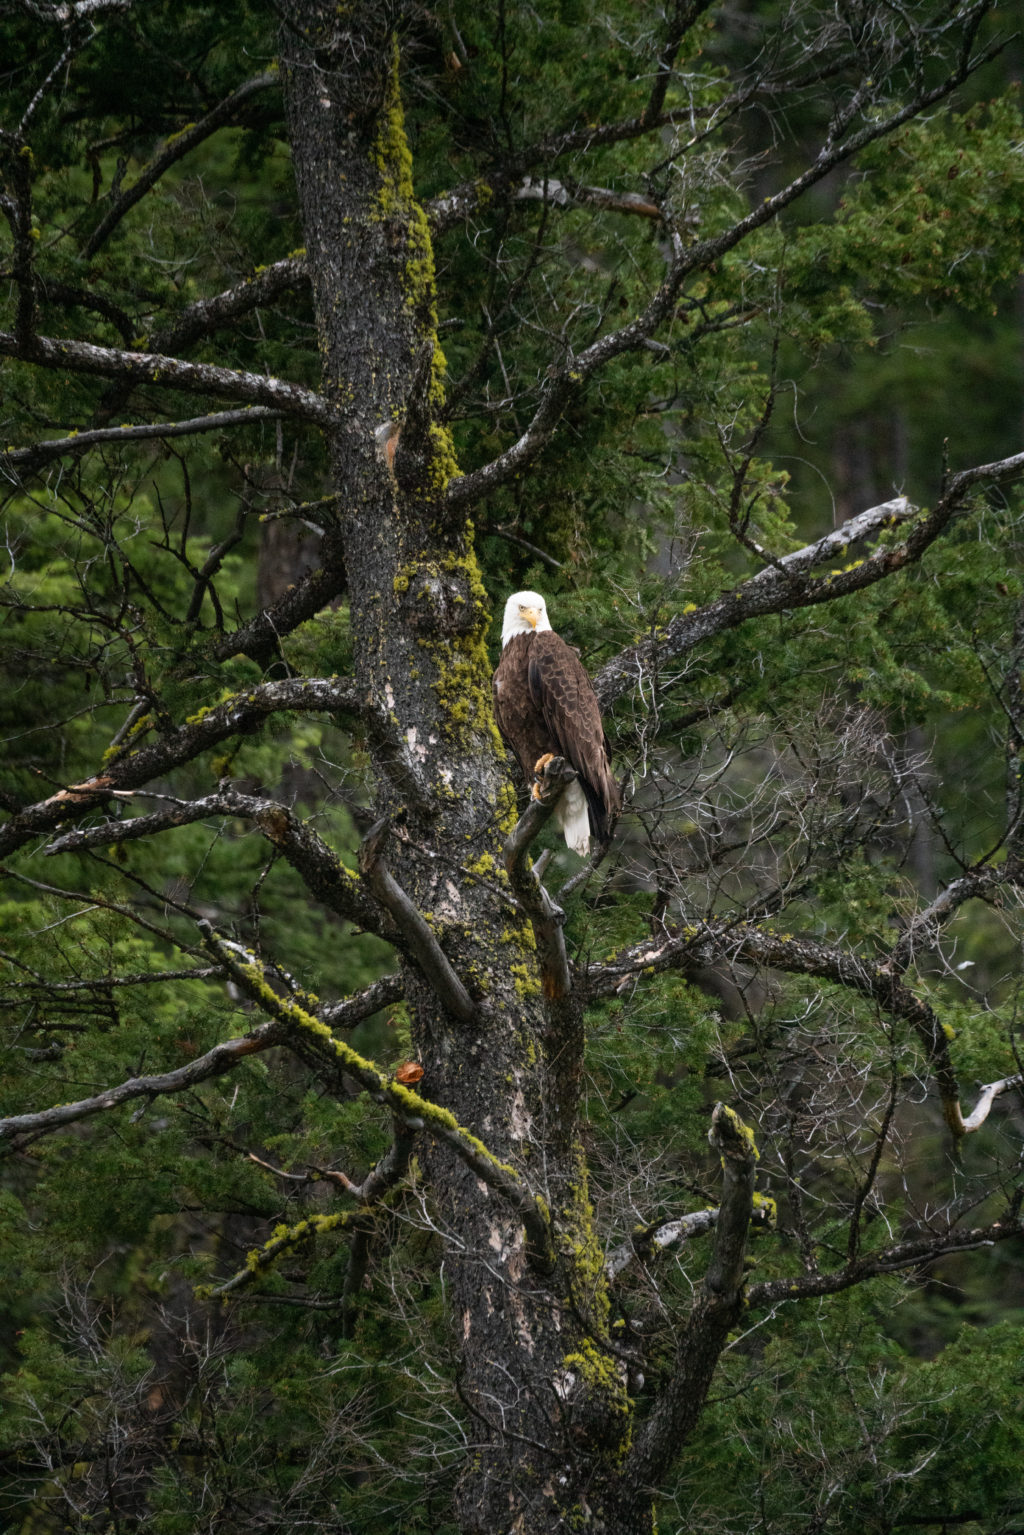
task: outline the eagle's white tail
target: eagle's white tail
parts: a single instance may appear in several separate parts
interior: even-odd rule
[[[555,820],[563,832],[568,847],[583,858],[589,854],[589,816],[587,802],[579,780],[574,780],[562,794],[555,812]]]

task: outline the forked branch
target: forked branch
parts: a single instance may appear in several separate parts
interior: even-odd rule
[[[550,1215],[513,1167],[499,1160],[482,1141],[461,1126],[450,1111],[382,1073],[377,1066],[334,1035],[326,1023],[296,997],[281,996],[269,982],[263,966],[253,954],[239,959],[236,945],[225,942],[205,920],[198,923],[207,948],[236,986],[285,1027],[282,1041],[302,1057],[316,1058],[346,1073],[378,1101],[386,1103],[410,1130],[425,1131],[448,1145],[485,1184],[504,1199],[523,1223],[531,1263],[544,1270],[555,1263]]]
[[[727,1105],[719,1102],[713,1113],[709,1141],[721,1159],[723,1182],[711,1260],[689,1318],[678,1343],[674,1369],[626,1462],[625,1479],[631,1486],[656,1486],[668,1465],[693,1430],[705,1402],[717,1362],[742,1305],[745,1250],[752,1209],[758,1153],[752,1132]]]
[[[568,996],[572,983],[563,930],[565,914],[553,900],[530,864],[528,855],[531,845],[551,816],[564,791],[578,776],[561,758],[553,757],[546,764],[537,784],[537,792],[506,841],[504,852],[505,867],[515,896],[530,919],[536,941],[544,995],[550,1000],[558,1000]]]

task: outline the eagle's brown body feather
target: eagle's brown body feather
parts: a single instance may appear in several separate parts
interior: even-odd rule
[[[537,760],[548,753],[564,758],[577,772],[588,804],[592,833],[602,844],[608,841],[621,804],[621,791],[611,772],[611,755],[592,683],[575,650],[553,631],[549,630],[514,634],[505,645],[493,679],[495,715],[502,735],[518,759],[528,782],[532,782]]]

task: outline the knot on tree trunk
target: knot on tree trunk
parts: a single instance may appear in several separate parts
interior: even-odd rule
[[[412,629],[421,636],[428,634],[452,637],[470,634],[479,628],[486,615],[476,571],[454,556],[449,565],[433,561],[418,562],[403,568],[395,578],[394,586],[400,600],[403,615]]]

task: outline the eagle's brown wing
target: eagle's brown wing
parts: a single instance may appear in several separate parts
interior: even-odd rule
[[[621,792],[611,772],[611,755],[601,718],[599,704],[588,674],[575,650],[553,631],[542,631],[531,636],[527,673],[529,693],[551,740],[547,749],[563,756],[578,773],[588,802],[595,835],[603,843],[609,839],[616,815],[621,807]]]
[[[528,679],[529,654],[536,637],[532,632],[513,636],[504,647],[493,678],[493,697],[496,722],[506,743],[516,755],[528,784],[532,781],[536,762],[543,755],[554,750],[548,739],[547,729],[542,716],[531,697]]]

